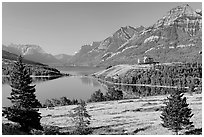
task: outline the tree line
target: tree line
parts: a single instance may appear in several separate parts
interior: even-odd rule
[[[55,98],[51,99],[46,99],[44,104],[40,106],[45,107],[49,107],[64,106],[71,105],[75,105],[79,104],[79,101],[77,99],[73,99],[71,100],[64,96],[65,97],[58,98],[60,99]]]
[[[56,68],[51,68],[47,66],[31,65],[25,64],[30,75],[39,76],[43,76],[41,75],[46,76],[61,75],[62,75],[59,70],[55,69]],[[10,75],[12,73],[14,64],[9,64],[7,65],[2,65],[2,74],[5,75]]]
[[[202,84],[202,64],[198,63],[187,63],[183,64],[165,65],[154,65],[156,66],[149,68],[151,69],[132,69],[127,72],[123,77],[119,76],[115,77],[109,77],[105,78],[105,76],[100,76],[98,77],[104,80],[109,81],[116,83],[136,84],[148,84],[152,85],[171,86],[186,87],[190,87],[195,86],[193,87],[201,86]]]
[[[115,87],[110,86],[112,87],[109,87],[107,92],[104,94],[102,93],[100,89],[96,91],[91,95],[90,99],[89,99],[85,102],[95,102],[108,101],[119,100],[123,99],[123,94],[122,90],[116,89],[115,88]],[[78,105],[80,101],[76,99],[73,99],[71,100],[64,96],[65,97],[58,98],[60,99],[55,98],[51,99],[46,99],[44,104],[41,105],[41,107],[52,107],[61,106],[74,105]]]

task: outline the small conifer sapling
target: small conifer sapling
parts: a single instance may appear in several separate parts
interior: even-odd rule
[[[86,109],[86,105],[85,101],[81,100],[80,101],[77,107],[75,108],[74,109],[74,113],[72,114],[74,125],[75,123],[75,127],[74,134],[81,135],[86,135],[90,133],[91,131],[89,127],[90,123],[90,120],[91,116],[89,115],[87,110]]]

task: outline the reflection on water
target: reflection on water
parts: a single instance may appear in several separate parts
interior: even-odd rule
[[[94,73],[105,69],[106,68],[100,67],[96,67],[82,66],[66,66],[62,67],[62,66],[60,67],[56,67],[57,69],[64,73],[68,73],[74,75],[89,75]]]
[[[72,100],[73,99],[81,99],[85,100],[89,99],[92,93],[99,89],[104,93],[106,92],[106,89],[95,79],[88,77],[83,77],[77,76],[79,77],[73,76],[69,76],[71,77],[62,77],[58,78],[54,77],[33,77],[33,83],[37,86],[35,87],[36,91],[36,95],[38,100],[42,103],[44,103],[46,99],[59,98],[64,97],[64,96]],[[7,97],[10,96],[11,88],[9,84],[9,77],[3,77],[3,83],[4,83],[2,87],[2,104],[3,106],[7,106],[11,104]]]
[[[80,78],[82,82],[82,83],[90,85],[94,87],[97,87],[101,85],[99,82],[92,78],[88,77],[82,77]]]
[[[9,79],[11,78],[7,77],[2,77],[2,84],[9,84]]]
[[[72,76],[70,77],[59,77],[61,78],[55,77],[33,77],[33,82],[36,86],[36,95],[38,100],[42,103],[44,103],[46,99],[48,99],[66,97],[72,100],[73,99],[79,99],[88,100],[94,92],[100,89],[102,93],[106,94],[106,93],[109,89],[114,88],[115,90],[119,90],[123,92],[123,98],[135,98],[149,96],[162,95],[171,93],[174,90],[167,88],[155,87],[135,86],[117,85],[101,83],[97,79],[89,77],[77,77]],[[2,80],[3,85],[2,88],[2,104],[3,106],[7,106],[11,104],[7,97],[10,96],[11,88],[8,83],[9,83],[9,77],[3,77]]]
[[[55,76],[53,77],[32,77],[33,81],[33,83],[40,83],[46,81],[48,81],[60,78],[62,76]]]
[[[164,95],[169,94],[176,91],[175,89],[162,87],[157,87],[141,86],[133,86],[125,85],[121,85],[107,84],[106,82],[106,87],[107,85],[108,89],[111,87],[115,89],[115,90],[119,90],[123,91],[123,98],[125,99],[130,98],[134,98],[150,96]],[[189,91],[186,89],[182,89],[183,94],[184,93]]]

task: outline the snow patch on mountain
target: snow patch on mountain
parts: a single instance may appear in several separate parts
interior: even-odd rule
[[[115,52],[117,53],[113,53],[109,58],[108,56],[107,60],[111,58],[116,55],[120,54],[122,52]]]
[[[127,47],[121,51],[121,53],[128,49],[132,48],[136,48],[138,46],[136,45],[128,47]]]
[[[195,44],[190,43],[192,44],[182,45],[178,45],[177,48],[183,48],[188,47],[195,46]]]
[[[98,50],[94,49],[93,49],[87,53],[89,54],[93,52],[100,52]]]
[[[155,47],[151,48],[145,51],[145,53],[149,52],[150,51],[156,49],[154,48]]]
[[[176,47],[172,46],[169,46],[170,49],[174,49]]]
[[[145,42],[143,43],[153,42],[158,40],[159,38],[159,36],[151,36],[143,41]]]

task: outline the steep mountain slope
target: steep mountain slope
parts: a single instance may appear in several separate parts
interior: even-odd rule
[[[102,60],[105,60],[111,56],[120,46],[128,41],[134,36],[134,37],[138,36],[140,32],[145,28],[141,26],[137,28],[134,28],[130,26],[125,26],[127,27],[122,27],[111,36],[102,41],[98,42],[94,42],[90,45],[86,45],[82,46],[78,53],[75,54],[72,58],[70,62],[76,65],[95,65]]]
[[[137,63],[138,58],[141,58],[145,56],[149,56],[160,62],[201,62],[202,58],[199,52],[202,51],[202,12],[195,12],[190,6],[186,4],[187,5],[178,6],[172,9],[164,16],[151,26],[146,28],[142,27],[134,28],[129,26],[123,27],[117,31],[111,36],[104,40],[91,45],[82,46],[78,53],[74,55],[70,62],[70,63],[78,65],[85,65],[106,66],[120,64],[124,63],[133,64]]]

